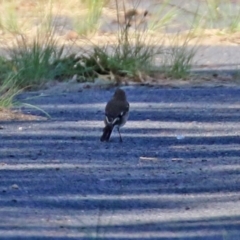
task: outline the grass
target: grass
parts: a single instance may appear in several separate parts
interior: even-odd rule
[[[171,47],[166,55],[164,59],[164,64],[163,62],[162,69],[163,73],[168,77],[175,79],[187,79],[189,76],[195,52],[194,48],[189,48],[186,44],[186,42],[179,46]]]
[[[2,1],[1,7],[3,13],[0,18],[0,28],[11,36],[11,40],[7,47],[7,56],[1,55],[0,60],[0,83],[3,89],[2,98],[10,99],[14,89],[35,89],[43,86],[52,79],[63,81],[77,76],[77,81],[93,81],[97,78],[103,78],[107,77],[116,82],[121,83],[121,79],[129,79],[133,81],[144,82],[144,75],[151,75],[151,71],[154,67],[156,56],[161,59],[160,69],[169,77],[174,78],[187,79],[198,47],[189,44],[193,37],[199,37],[207,27],[217,27],[218,21],[224,21],[222,26],[228,33],[233,33],[239,30],[240,10],[232,6],[229,0],[206,0],[203,6],[197,6],[193,12],[181,6],[171,5],[171,1],[167,0],[155,6],[153,15],[146,12],[139,12],[137,2],[130,11],[125,2],[115,1],[116,16],[118,29],[115,35],[115,41],[108,40],[100,45],[88,38],[99,29],[104,8],[109,1],[99,0],[90,1],[82,0],[73,0],[60,2],[53,0],[43,0],[28,6],[24,13],[29,17],[27,22],[16,1]],[[178,22],[181,14],[188,14],[191,18],[191,25],[189,29],[189,34],[173,33],[164,35],[171,39],[167,51],[163,40],[159,40],[158,34],[168,30]],[[81,36],[85,36],[85,46],[79,47],[73,40],[71,49],[69,42],[62,41],[61,34],[65,26],[60,26],[55,16],[64,16],[71,13],[64,21],[72,24],[68,25]],[[6,92],[6,81],[11,83],[14,77],[14,88]],[[72,51],[75,46],[78,51]],[[33,26],[35,30],[31,33]],[[148,23],[145,18],[149,18]],[[91,46],[86,49],[86,45]]]
[[[175,79],[186,79],[189,77],[191,68],[193,64],[194,57],[196,53],[197,49],[197,45],[190,45],[189,42],[190,42],[192,38],[192,34],[190,31],[186,36],[182,37],[182,35],[177,35],[173,36],[169,39],[170,45],[166,48],[165,49],[164,54],[161,55],[161,70],[167,77]]]
[[[149,22],[148,28],[152,31],[159,31],[159,29],[162,29],[171,24],[179,13],[179,9],[175,6],[174,6],[169,9],[170,0],[164,0],[160,5],[156,7],[156,13]]]
[[[14,99],[16,95],[20,92],[18,88],[16,86],[14,76],[9,76],[9,77],[5,79],[5,80],[1,82],[0,89],[0,109],[5,108],[9,108],[13,107],[16,103]]]
[[[223,30],[224,30],[229,33],[233,33],[239,31],[240,9],[237,5],[233,6],[230,0],[207,0],[208,15],[207,19],[211,22],[212,26],[216,28],[218,27]]]
[[[1,2],[2,6],[2,8],[5,10],[0,12],[2,12],[2,13],[0,17],[0,28],[5,31],[13,33],[19,33],[21,30],[19,18],[18,14],[16,10],[16,3],[13,1],[9,1],[5,0]]]
[[[52,60],[61,56],[61,49],[58,51],[57,45],[54,39],[50,36],[43,37],[38,36],[29,42],[23,35],[19,35],[16,39],[14,47],[9,50],[11,69],[16,73],[17,84],[20,88],[25,87],[33,88],[36,86],[40,86],[53,77],[54,77],[54,73],[51,68],[51,62]]]
[[[116,40],[111,42],[111,39],[101,46],[93,45],[93,51],[90,51],[84,59],[84,64],[88,69],[92,69],[94,74],[93,77],[97,77],[103,75],[108,75],[110,79],[112,79],[119,83],[121,82],[121,79],[126,77],[135,81],[143,81],[142,77],[143,73],[147,73],[153,63],[155,56],[161,51],[161,47],[157,47],[150,34],[149,33],[150,30],[143,25],[144,21],[147,15],[147,11],[138,18],[134,16],[138,14],[136,9],[132,9],[127,12],[123,1],[123,6],[119,5],[118,1],[115,1],[117,13],[117,18],[118,28]],[[125,18],[122,23],[119,9],[123,9]]]
[[[96,32],[99,27],[99,20],[101,16],[103,7],[106,3],[106,1],[102,0],[92,0],[90,1],[81,1],[83,2],[79,4],[79,6],[83,6],[84,10],[81,16],[75,16],[74,19],[74,30],[80,35],[88,36],[91,32],[92,33]]]
[[[95,45],[93,47],[93,51],[88,54],[84,59],[84,64],[88,69],[92,67],[95,76],[104,75],[108,75],[112,78],[117,80],[121,80],[121,77],[128,77],[135,80],[140,81],[139,77],[141,76],[141,72],[146,72],[151,65],[154,57],[158,51],[155,47],[150,41],[147,36],[149,31],[145,30],[139,30],[141,22],[138,25],[136,22],[126,18],[124,23],[120,25],[119,15],[118,18],[118,27],[119,25],[118,35],[115,43],[110,41],[100,47]],[[134,25],[134,30],[131,32],[130,25]],[[119,7],[117,1],[116,3],[116,9],[120,8]]]
[[[227,4],[226,9],[228,11],[223,11],[224,17],[228,23],[227,27],[227,31],[228,33],[232,33],[239,32],[240,28],[240,7],[238,6],[233,7],[231,4]]]
[[[193,22],[195,21],[195,28],[201,28],[219,30],[219,33],[237,33],[240,29],[239,21],[240,17],[240,8],[237,4],[233,5],[231,0],[206,0],[200,4],[196,4],[196,9],[192,11],[189,11],[184,8],[178,7],[182,12],[193,17],[191,18],[187,17],[187,21],[190,22],[190,26],[193,26]],[[198,26],[197,21],[199,24]]]

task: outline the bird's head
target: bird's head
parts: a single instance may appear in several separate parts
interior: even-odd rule
[[[113,98],[117,100],[124,101],[126,100],[126,95],[124,91],[122,89],[118,88],[118,90],[117,88],[114,94]]]

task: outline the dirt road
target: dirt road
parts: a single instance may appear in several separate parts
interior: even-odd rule
[[[172,89],[137,87],[127,87],[126,91],[129,99],[131,111],[129,120],[122,130],[123,143],[119,143],[118,134],[114,133],[109,143],[101,143],[99,139],[103,125],[102,119],[106,101],[110,98],[114,90],[98,90],[90,89],[77,93],[65,93],[57,95],[42,95],[38,92],[24,94],[18,98],[42,108],[52,116],[51,120],[12,122],[1,122],[0,165],[0,239],[55,239],[112,239],[169,239],[206,240],[240,239],[240,180],[239,175],[240,137],[240,88],[190,88]],[[36,110],[30,109],[31,113],[40,114]]]

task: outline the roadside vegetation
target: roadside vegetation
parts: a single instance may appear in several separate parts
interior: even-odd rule
[[[174,4],[169,0],[165,0],[154,7],[154,12],[150,12],[146,9],[139,9],[139,1],[133,1],[130,7],[127,1],[107,0],[75,0],[65,1],[49,0],[29,1],[1,0],[0,31],[2,36],[0,40],[1,47],[0,62],[0,108],[12,107],[14,103],[14,96],[22,90],[29,90],[41,88],[50,81],[66,81],[74,79],[79,82],[101,80],[116,84],[127,82],[143,83],[157,72],[169,78],[178,79],[188,79],[198,45],[206,29],[213,29],[218,34],[231,34],[239,31],[240,10],[238,6],[231,4],[231,0],[205,0],[200,5],[196,4],[191,8]],[[103,14],[107,16],[111,13],[115,20],[115,28],[112,34],[103,34],[101,28],[104,22]],[[167,31],[177,24],[181,15],[186,15],[185,20],[182,24],[185,28],[181,31]],[[101,36],[102,40],[97,40]]]

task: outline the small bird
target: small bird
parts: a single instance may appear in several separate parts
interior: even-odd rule
[[[120,142],[122,142],[122,138],[120,132],[120,127],[122,127],[126,122],[128,118],[129,114],[129,104],[127,100],[125,92],[122,89],[118,88],[115,92],[112,98],[107,104],[105,108],[105,118],[104,120],[105,126],[103,129],[103,133],[100,139],[102,141],[109,141],[112,132],[115,126],[116,126],[117,129],[119,134],[120,140]]]

